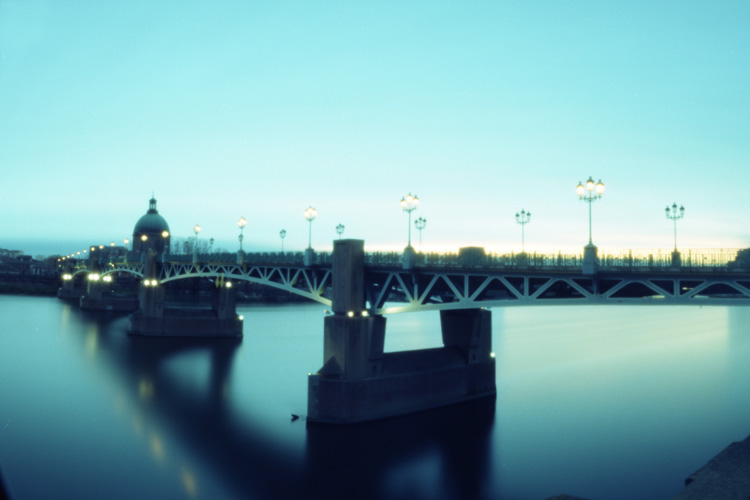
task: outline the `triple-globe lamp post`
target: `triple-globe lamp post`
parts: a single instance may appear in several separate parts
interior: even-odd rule
[[[287,234],[287,232],[285,229],[281,229],[283,230],[280,230],[279,234],[281,241],[281,252],[283,255],[284,251],[284,240]]]
[[[581,183],[577,184],[576,191],[580,200],[587,202],[589,207],[589,245],[593,245],[592,238],[592,212],[591,207],[592,203],[601,198],[605,188],[601,180],[600,179],[596,185],[590,176],[586,182],[585,186]]]
[[[244,228],[247,224],[247,220],[243,217],[240,217],[240,218],[237,223],[240,230],[240,233],[238,237],[239,242],[240,246],[240,253],[244,252],[243,251],[243,245],[244,233],[243,235]]]
[[[676,203],[673,203],[672,207],[668,206],[666,207],[665,211],[667,219],[672,220],[674,225],[674,251],[677,251],[677,242],[676,221],[684,217],[685,207],[680,205],[679,210]]]
[[[530,222],[531,213],[524,210],[526,209],[522,209],[522,211],[515,214],[515,219],[518,224],[521,225],[522,233],[522,254],[525,253],[525,225]]]
[[[311,230],[313,221],[316,217],[318,212],[314,207],[310,206],[303,213],[304,217],[308,220],[309,224],[308,247],[310,249],[312,248],[311,243]]]
[[[244,228],[247,224],[247,220],[241,216],[237,223],[240,230],[240,234],[238,235],[239,245],[240,246],[239,251],[237,255],[237,264],[243,264],[244,256],[243,248],[243,244],[244,234],[243,235]]]
[[[311,206],[307,208],[303,214],[305,218],[309,223],[308,247],[305,251],[304,258],[304,264],[308,266],[312,265],[314,261],[314,252],[312,248],[311,241],[311,234],[312,222],[318,214],[317,210]]]
[[[677,203],[673,203],[673,205],[665,208],[666,218],[673,221],[674,247],[672,255],[672,263],[673,267],[681,267],[681,256],[677,248],[677,239],[676,224],[678,220],[684,217],[685,208],[681,205],[678,210]]]
[[[338,235],[338,236],[340,240],[343,233],[344,233],[345,227],[343,224],[339,223],[336,227],[336,232]]]
[[[402,264],[404,269],[412,269],[416,263],[416,253],[411,244],[411,213],[416,210],[419,203],[419,197],[410,193],[406,196],[402,197],[400,203],[402,210],[408,214],[408,242],[403,255]]]
[[[419,239],[420,253],[422,249],[422,231],[426,226],[426,222],[427,222],[426,218],[424,218],[420,216],[419,218],[415,220],[415,226],[416,228],[419,232]]]
[[[594,274],[597,264],[597,249],[592,240],[592,210],[591,206],[596,200],[600,199],[605,189],[603,182],[600,179],[596,184],[590,176],[585,185],[579,182],[576,188],[577,195],[581,201],[585,201],[588,205],[589,221],[589,243],[584,247],[583,268],[584,274]]]
[[[407,248],[411,247],[411,213],[416,210],[419,203],[419,198],[415,195],[410,193],[406,196],[402,197],[400,204],[404,212],[408,212],[408,241]]]

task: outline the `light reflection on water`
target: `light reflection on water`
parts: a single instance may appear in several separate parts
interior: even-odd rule
[[[750,353],[749,309],[717,307],[540,307],[493,309],[493,346],[496,356],[498,400],[349,428],[306,427],[307,375],[322,366],[323,308],[316,306],[247,307],[239,311],[246,317],[243,341],[182,341],[127,337],[128,318],[88,315],[55,299],[0,296],[0,381],[0,466],[11,489],[26,499],[47,498],[62,490],[77,498],[491,498],[540,499],[563,492],[594,499],[668,498],[680,488],[684,478],[731,442],[750,435],[747,360]],[[437,312],[389,316],[385,350],[392,351],[441,345]],[[304,418],[291,422],[293,412]]]

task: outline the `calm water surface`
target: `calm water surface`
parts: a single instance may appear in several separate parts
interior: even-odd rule
[[[730,443],[750,435],[750,308],[592,306],[493,309],[493,346],[497,356],[497,400],[350,428],[306,427],[307,375],[322,366],[323,309],[319,306],[241,307],[246,319],[243,341],[189,341],[128,338],[126,317],[87,314],[56,299],[0,296],[0,469],[13,499],[132,499],[399,498],[407,499],[498,498],[539,500],[561,492],[594,499],[667,499],[681,488],[684,478]],[[392,351],[441,345],[437,312],[389,316],[385,349]],[[291,422],[292,413],[304,416]]]

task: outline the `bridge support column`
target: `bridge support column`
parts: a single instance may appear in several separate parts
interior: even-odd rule
[[[681,268],[681,254],[678,250],[674,250],[672,253],[672,259],[671,266],[672,268],[677,269]]]
[[[68,300],[79,300],[81,295],[83,294],[83,291],[75,288],[75,281],[74,276],[71,272],[69,266],[67,266],[62,275],[62,286],[58,290],[58,298]]]
[[[360,240],[338,240],[334,242],[332,314],[324,319],[324,365],[318,372],[308,377],[308,422],[351,423],[380,419],[495,395],[495,362],[491,352],[491,315],[489,311],[476,309],[441,312],[443,348],[387,353],[383,353],[386,319],[381,316],[369,316],[364,307],[364,242]]]
[[[402,257],[402,268],[405,270],[410,270],[414,268],[416,264],[417,260],[417,254],[415,250],[412,246],[406,246],[404,250]]]
[[[106,283],[102,281],[100,276],[97,274],[95,279],[91,279],[93,274],[89,274],[87,278],[86,295],[84,296],[96,300],[101,300],[104,292],[107,288]],[[84,299],[83,295],[81,298]]]
[[[582,268],[582,273],[590,275],[596,274],[598,267],[598,248],[592,243],[588,243],[584,248]]]
[[[307,247],[309,248],[305,249],[303,260],[303,264],[308,267],[314,265],[315,263],[315,253],[314,249]]]
[[[149,251],[143,280],[139,290],[139,309],[130,316],[131,328],[129,333],[150,336],[211,337],[242,337],[243,321],[236,313],[236,303],[234,289],[231,283],[219,280],[212,294],[211,307],[165,307],[165,286],[158,282],[153,250]]]

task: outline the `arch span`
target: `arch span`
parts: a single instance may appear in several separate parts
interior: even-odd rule
[[[331,306],[331,299],[323,296],[332,283],[331,269],[316,269],[300,267],[254,266],[246,267],[231,265],[209,264],[199,264],[180,264],[164,265],[159,282],[166,283],[183,279],[202,278],[226,279],[254,283],[285,291],[328,306]]]

